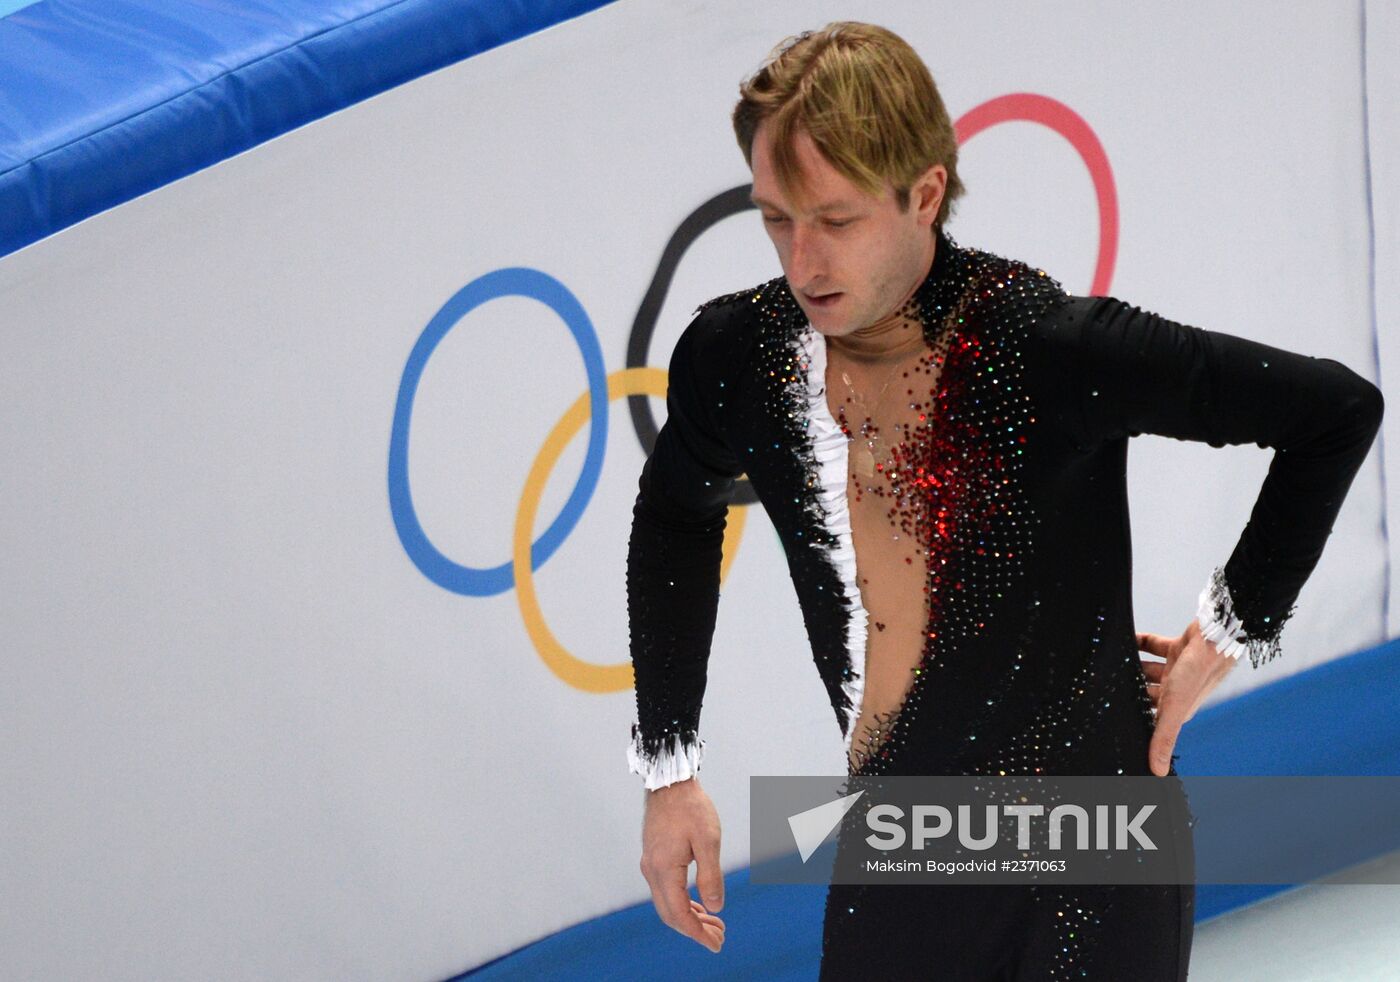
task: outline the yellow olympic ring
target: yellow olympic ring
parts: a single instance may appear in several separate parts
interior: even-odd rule
[[[543,618],[535,591],[530,553],[535,519],[548,476],[569,442],[589,420],[589,392],[584,392],[567,410],[546,438],[528,472],[515,520],[512,553],[516,595],[525,628],[546,666],[566,683],[584,691],[604,693],[627,689],[635,685],[631,660],[604,666],[578,659],[559,643]],[[668,374],[660,368],[637,367],[618,370],[607,375],[607,389],[609,402],[625,396],[646,394],[665,398]],[[722,584],[736,553],[747,515],[747,506],[730,506],[724,535],[720,576]]]

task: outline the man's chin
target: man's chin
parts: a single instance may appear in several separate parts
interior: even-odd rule
[[[809,322],[817,332],[828,337],[843,337],[853,332],[856,328],[848,322],[842,321],[825,322],[818,318],[809,318]]]
[[[841,336],[852,332],[860,326],[857,320],[852,318],[850,312],[844,308],[845,304],[839,304],[831,309],[814,309],[809,306],[804,306],[804,311],[809,322],[819,333],[830,336]]]

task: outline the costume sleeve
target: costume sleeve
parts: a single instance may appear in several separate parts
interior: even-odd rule
[[[642,775],[649,790],[694,776],[702,759],[704,744],[698,737],[698,724],[718,601],[723,536],[729,499],[741,467],[716,428],[712,411],[725,395],[704,346],[717,311],[704,309],[684,331],[671,356],[666,399],[668,415],[642,471],[634,507],[627,562],[627,590],[631,656],[635,677],[637,714],[628,751],[629,770]]]
[[[1197,601],[1202,633],[1228,655],[1247,650],[1255,667],[1279,654],[1279,635],[1307,578],[1315,568],[1350,485],[1368,453],[1382,419],[1384,401],[1380,388],[1334,359],[1304,355],[1226,333],[1180,324],[1111,297],[1071,297],[1047,317],[1054,345],[1063,356],[1070,404],[1065,417],[1085,445],[1146,433],[1209,443],[1213,447],[1254,443],[1275,453],[1246,525],[1226,563],[1213,569]]]

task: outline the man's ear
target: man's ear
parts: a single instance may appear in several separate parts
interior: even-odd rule
[[[911,189],[911,203],[921,213],[921,217],[926,215],[931,225],[936,217],[946,190],[947,170],[942,164],[935,164],[930,167],[916,180]]]

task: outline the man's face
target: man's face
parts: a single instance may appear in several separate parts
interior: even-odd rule
[[[946,168],[935,164],[913,187],[909,209],[901,213],[888,183],[879,197],[864,193],[828,163],[807,133],[799,130],[793,144],[807,179],[809,199],[801,211],[782,193],[772,166],[769,121],[765,120],[756,131],[752,152],[752,198],[762,213],[764,225],[775,247],[790,288],[814,328],[825,335],[842,336],[872,324],[888,315],[930,271],[935,249],[932,227],[946,184]]]

